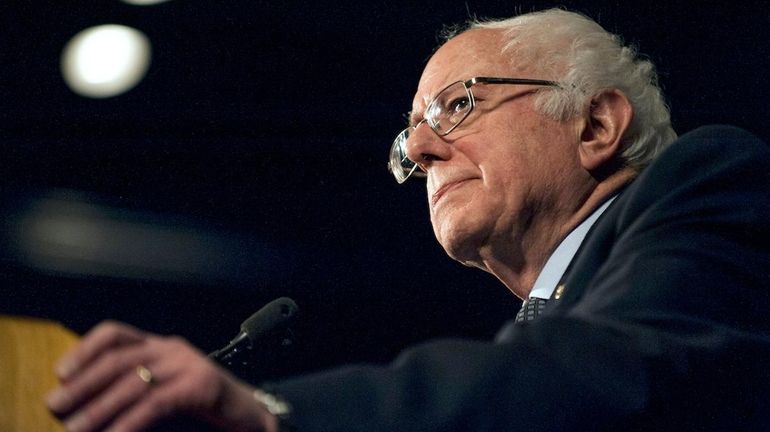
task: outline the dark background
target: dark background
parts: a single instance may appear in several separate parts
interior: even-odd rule
[[[308,371],[344,362],[388,361],[405,345],[438,336],[489,338],[503,321],[515,315],[519,303],[500,283],[480,271],[466,269],[447,258],[433,237],[421,180],[398,186],[384,167],[393,135],[402,128],[418,78],[443,25],[465,21],[469,16],[502,17],[559,4],[555,2],[463,1],[354,1],[320,2],[239,0],[221,1],[174,0],[157,6],[138,7],[111,0],[3,1],[0,28],[0,271],[0,313],[51,318],[81,333],[103,318],[119,319],[156,332],[181,334],[206,351],[219,347],[237,332],[240,322],[266,302],[281,295],[293,296],[303,311],[292,356],[269,369],[270,376]],[[656,62],[679,134],[708,123],[729,123],[744,127],[766,139],[770,136],[767,113],[770,11],[765,2],[668,2],[574,1],[561,4],[591,16]],[[82,29],[105,23],[125,24],[143,31],[153,43],[153,60],[147,76],[132,92],[102,100],[87,99],[70,92],[59,76],[60,53],[67,40]]]

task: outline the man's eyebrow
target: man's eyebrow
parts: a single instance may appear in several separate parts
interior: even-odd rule
[[[411,128],[415,126],[420,122],[422,117],[422,113],[418,112],[410,111],[405,115],[407,116],[408,124]]]

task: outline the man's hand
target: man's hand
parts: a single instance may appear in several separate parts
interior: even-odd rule
[[[47,396],[46,402],[50,410],[63,421],[66,429],[72,432],[82,432],[106,429],[120,431],[140,431],[170,416],[185,415],[192,416],[228,431],[273,431],[277,429],[276,419],[253,398],[253,388],[239,381],[181,338],[156,336],[121,323],[104,322],[92,329],[74,349],[60,359],[55,370],[62,384]]]

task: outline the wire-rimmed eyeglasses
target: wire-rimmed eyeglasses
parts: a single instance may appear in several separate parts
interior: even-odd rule
[[[452,83],[439,92],[433,100],[428,105],[420,122],[406,128],[397,135],[390,149],[388,168],[399,184],[403,183],[412,175],[424,177],[426,173],[417,169],[418,165],[406,156],[406,142],[411,132],[424,122],[439,136],[444,136],[450,133],[468,117],[476,103],[471,87],[476,84],[504,84],[550,86],[560,87],[556,81],[516,78],[478,77],[474,77],[467,80]]]

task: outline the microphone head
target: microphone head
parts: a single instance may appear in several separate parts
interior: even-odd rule
[[[267,304],[252,315],[241,324],[241,330],[250,340],[254,341],[270,333],[284,329],[292,322],[298,312],[298,307],[294,301],[287,297],[280,297]]]

